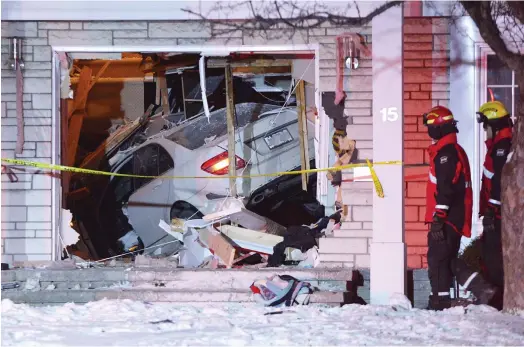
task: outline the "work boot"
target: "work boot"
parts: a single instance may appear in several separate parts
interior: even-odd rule
[[[475,297],[477,299],[475,303],[478,304],[488,305],[500,310],[502,309],[502,292],[498,288],[493,285],[489,283],[478,273],[471,281],[467,289],[471,291]]]
[[[451,301],[450,296],[440,296],[430,295],[429,297],[429,301],[427,309],[429,310],[440,311],[451,307]]]
[[[464,290],[470,290],[476,298],[476,304],[482,304],[489,305],[498,309],[502,307],[501,293],[497,294],[497,287],[487,282],[481,274],[470,269],[462,259],[457,258],[452,261],[452,268],[458,283],[464,286]]]
[[[496,287],[492,286],[491,287],[483,290],[479,295],[479,297],[475,296],[477,299],[476,304],[481,304],[488,305],[495,308],[500,311],[503,307],[503,292]]]

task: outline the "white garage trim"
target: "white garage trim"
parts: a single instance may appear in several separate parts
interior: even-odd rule
[[[52,150],[52,164],[60,164],[60,120],[60,70],[58,53],[82,53],[86,52],[99,53],[146,52],[200,53],[207,56],[216,55],[216,56],[227,55],[232,52],[249,53],[276,53],[315,54],[315,104],[317,110],[321,110],[319,62],[320,44],[309,44],[307,45],[257,46],[233,46],[215,47],[195,45],[191,46],[143,46],[52,46],[52,90],[53,94],[52,107],[52,137],[53,141]],[[62,245],[60,241],[63,236],[62,224],[61,185],[58,180],[53,180],[52,195],[53,216],[52,221],[52,259],[59,260],[61,256]],[[319,112],[319,117],[315,125],[315,149],[317,168],[329,168],[328,158],[329,140],[329,119],[323,112]],[[317,182],[317,199],[322,205],[327,205],[327,199],[328,183],[326,175],[318,175]]]

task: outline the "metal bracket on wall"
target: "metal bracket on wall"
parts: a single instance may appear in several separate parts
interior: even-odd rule
[[[9,46],[8,63],[11,68],[16,71],[16,100],[17,122],[17,128],[18,128],[15,152],[17,154],[21,154],[23,150],[24,140],[23,102],[23,77],[21,69],[25,66],[22,57],[22,39],[15,37],[9,38]]]

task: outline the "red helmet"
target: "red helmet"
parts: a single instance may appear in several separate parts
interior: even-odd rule
[[[432,108],[429,112],[423,115],[423,124],[427,126],[429,125],[438,126],[446,124],[454,124],[455,122],[454,117],[452,113],[448,108],[441,106],[437,106]]]

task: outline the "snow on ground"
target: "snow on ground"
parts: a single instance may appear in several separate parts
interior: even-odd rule
[[[126,300],[103,300],[82,305],[66,304],[61,306],[33,307],[3,300],[1,304],[2,314],[2,346],[193,346],[298,345],[443,345],[524,345],[524,311],[519,315],[502,314],[486,306],[457,307],[441,312],[401,308],[404,306],[370,306],[349,305],[342,307],[305,306],[280,309],[267,309],[254,303],[236,304],[188,304],[148,303]],[[266,312],[283,310],[283,314],[265,315]]]

